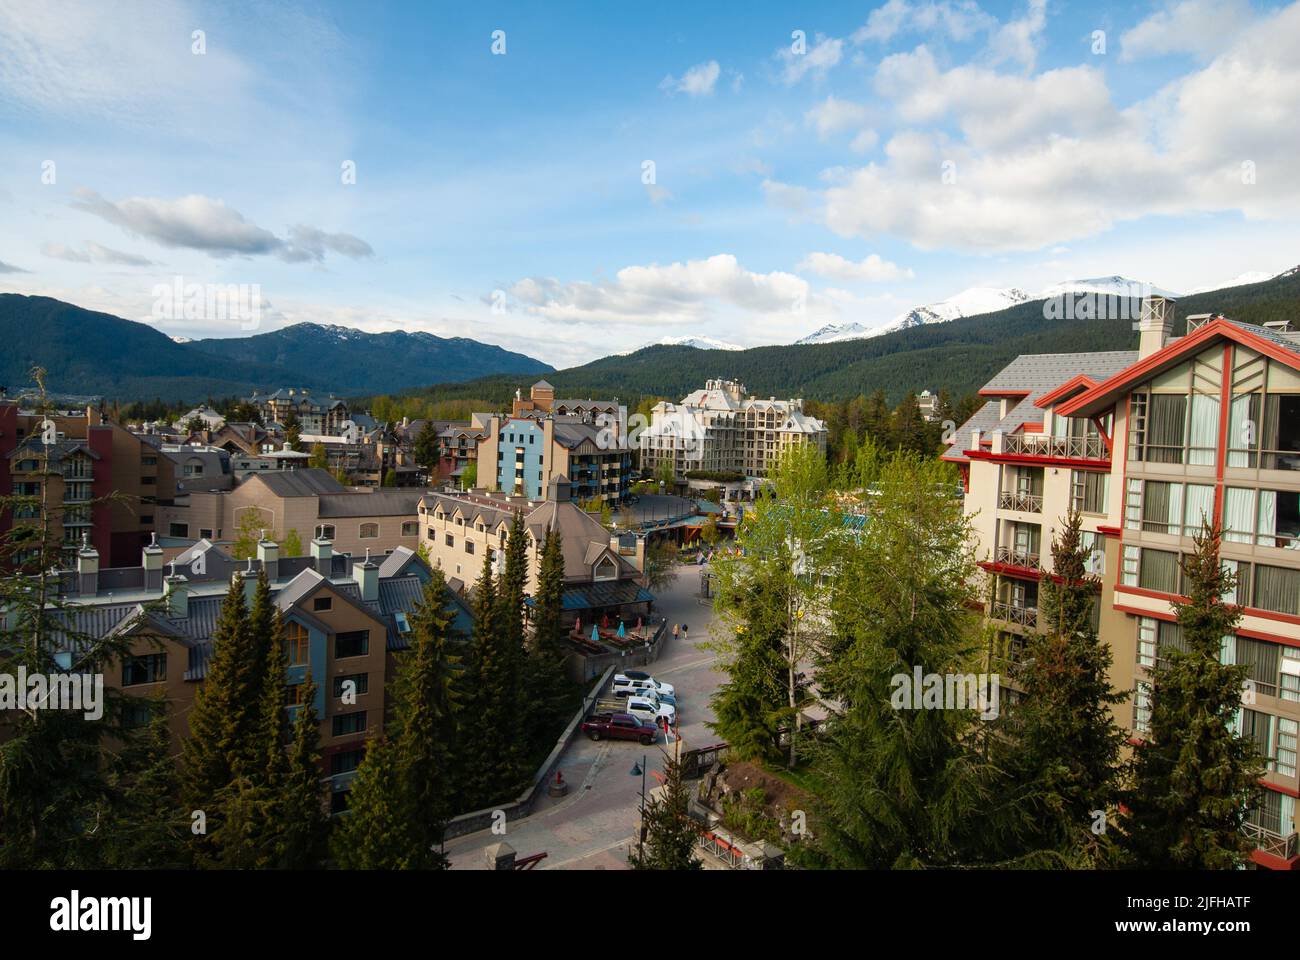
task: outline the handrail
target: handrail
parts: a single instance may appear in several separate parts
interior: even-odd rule
[[[1007,509],[1025,512],[1041,513],[1043,504],[1043,496],[1018,492],[1000,492],[998,506],[1002,509]]]
[[[1040,555],[1032,552],[1017,550],[1013,547],[1003,545],[998,547],[995,554],[995,562],[1033,569],[1040,569]]]
[[[1109,454],[1100,436],[1074,437],[1058,437],[1041,434],[1009,434],[1004,437],[1003,449],[1005,453],[1032,456],[1056,457],[1076,459],[1109,460]]]
[[[992,618],[1029,627],[1037,627],[1037,607],[1019,606],[1013,604],[996,601],[992,604]]]

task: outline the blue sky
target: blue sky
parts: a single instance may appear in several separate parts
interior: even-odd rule
[[[743,345],[791,341],[827,323],[885,324],[907,309],[976,286],[1039,288],[1060,280],[1119,273],[1178,291],[1296,265],[1300,194],[1300,4],[1195,1],[1143,4],[939,0],[806,4],[159,4],[5,3],[0,18],[0,290],[46,294],[157,325],[172,336],[244,336],[237,322],[153,318],[155,284],[248,283],[262,291],[261,329],[307,320],[376,330],[419,329],[500,343],[563,367],[669,336],[706,335]],[[496,30],[504,31],[505,54],[492,53]]]

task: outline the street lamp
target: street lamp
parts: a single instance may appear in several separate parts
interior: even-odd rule
[[[647,756],[643,755],[642,761],[634,764],[628,774],[633,777],[641,776],[640,823],[638,845],[638,861],[643,859],[643,845],[645,837],[645,824],[644,820],[645,810],[645,796],[646,778]]]

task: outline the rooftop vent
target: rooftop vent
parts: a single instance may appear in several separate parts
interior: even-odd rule
[[[1187,334],[1190,334],[1213,318],[1213,314],[1207,313],[1201,314],[1189,315],[1187,318]]]
[[[1279,332],[1291,332],[1291,325],[1289,320],[1275,320],[1273,321],[1266,321],[1261,325],[1267,328]]]

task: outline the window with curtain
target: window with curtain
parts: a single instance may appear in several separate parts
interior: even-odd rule
[[[1257,453],[1259,438],[1261,396],[1257,393],[1234,395],[1230,405],[1230,419],[1228,427],[1228,446],[1227,467],[1255,467],[1257,463]]]
[[[1265,469],[1288,470],[1300,470],[1300,395],[1269,393],[1266,398],[1261,436],[1261,444],[1264,452],[1261,466]]]
[[[1175,622],[1163,621],[1157,621],[1157,642],[1158,646],[1157,655],[1161,660],[1167,660],[1169,656],[1169,651],[1176,649],[1187,653],[1187,646],[1183,629],[1181,625]]]
[[[1142,529],[1149,532],[1170,533],[1171,499],[1171,490],[1178,485],[1167,482],[1147,480],[1145,484],[1143,499]]]
[[[1105,567],[1104,536],[1094,531],[1081,531],[1080,542],[1082,549],[1086,551],[1088,557],[1086,565],[1086,570],[1090,575],[1099,577],[1104,575]]]
[[[1228,487],[1225,492],[1223,510],[1223,539],[1232,542],[1253,543],[1255,539],[1255,511],[1256,491],[1249,489]]]
[[[1187,484],[1185,490],[1185,501],[1183,523],[1185,536],[1197,536],[1202,530],[1204,525],[1213,521],[1214,486],[1205,484]]]
[[[1157,621],[1152,618],[1144,617],[1138,617],[1137,660],[1139,665],[1150,667],[1154,666],[1157,648]]]
[[[1236,663],[1247,666],[1247,678],[1255,683],[1256,689],[1259,693],[1269,696],[1277,696],[1280,655],[1280,645],[1273,643],[1238,636],[1236,642]]]
[[[1262,757],[1270,757],[1272,718],[1269,714],[1243,707],[1241,721],[1241,735],[1253,741]]]
[[[1193,394],[1192,399],[1192,413],[1189,429],[1188,458],[1186,463],[1194,465],[1215,465],[1217,461],[1220,403],[1219,398],[1203,394]]]
[[[1274,758],[1276,772],[1285,776],[1295,777],[1297,773],[1297,735],[1300,730],[1300,723],[1293,719],[1278,717],[1276,721],[1277,732]]]
[[[1184,463],[1184,449],[1188,400],[1188,396],[1175,394],[1152,394],[1150,401],[1150,410],[1147,427],[1147,448],[1145,458],[1148,462],[1165,463]]]
[[[1300,702],[1300,648],[1287,646],[1281,650],[1279,682],[1280,689],[1278,694],[1281,699],[1293,702]]]
[[[1139,586],[1143,588],[1173,594],[1178,593],[1179,579],[1178,553],[1144,548],[1140,550],[1139,573]]]
[[[1091,471],[1074,470],[1072,474],[1072,508],[1080,512],[1098,514],[1104,514],[1107,509],[1107,491],[1109,474]]]
[[[1291,569],[1259,564],[1254,567],[1253,601],[1252,605],[1258,609],[1295,615],[1300,614],[1300,569]]]

